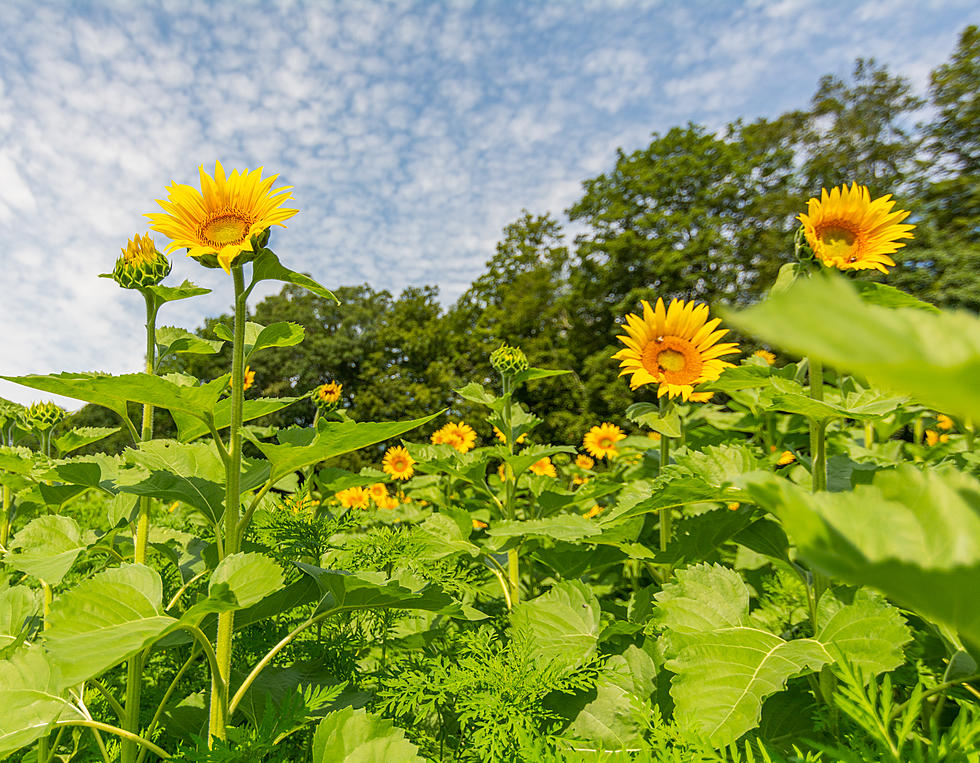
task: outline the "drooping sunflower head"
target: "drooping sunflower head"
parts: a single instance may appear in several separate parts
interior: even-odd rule
[[[889,255],[906,245],[900,239],[911,238],[914,225],[901,223],[911,214],[903,210],[891,211],[895,204],[890,194],[872,201],[867,187],[853,183],[850,187],[844,186],[835,187],[829,192],[822,188],[820,199],[812,198],[807,202],[807,212],[798,215],[807,241],[816,256],[827,266],[845,270],[875,269],[887,274],[887,268],[896,265]]]
[[[530,471],[536,475],[552,477],[557,477],[557,472],[555,467],[550,458],[546,456],[532,464],[529,468]]]
[[[775,354],[771,352],[764,349],[759,349],[753,353],[753,357],[757,357],[764,361],[768,365],[772,366],[775,362],[776,358]]]
[[[214,178],[207,174],[202,165],[199,169],[201,190],[173,182],[168,189],[168,200],[156,200],[165,211],[145,215],[152,221],[151,228],[169,237],[168,251],[186,247],[189,255],[208,267],[220,267],[230,274],[231,264],[239,258],[246,258],[267,240],[267,232],[273,224],[285,227],[284,222],[299,211],[281,207],[291,196],[292,187],[271,188],[278,175],[262,178],[262,167],[255,170],[235,170],[227,177],[220,162],[216,162]]]
[[[382,468],[385,473],[395,479],[402,480],[406,480],[412,477],[414,473],[414,467],[415,461],[408,452],[406,448],[402,446],[395,446],[388,449],[385,454],[382,461]]]
[[[123,289],[139,289],[159,284],[170,272],[172,266],[168,258],[157,250],[149,234],[137,235],[129,240],[126,247],[121,249],[121,256],[117,259],[112,273],[102,274],[101,277],[113,278]]]
[[[708,320],[708,309],[706,305],[673,299],[667,309],[662,299],[658,299],[655,309],[646,300],[642,301],[643,317],[633,314],[626,315],[626,336],[617,337],[627,346],[612,357],[621,361],[621,376],[631,374],[630,385],[632,390],[649,383],[658,384],[658,396],[681,397],[686,401],[690,399],[696,385],[717,380],[724,368],[733,365],[720,359],[739,351],[736,343],[718,343],[728,330],[718,330],[720,319]]]
[[[584,449],[597,459],[605,458],[613,459],[618,455],[617,442],[625,438],[625,435],[619,427],[610,423],[604,423],[597,426],[593,426],[585,436],[583,440]]]

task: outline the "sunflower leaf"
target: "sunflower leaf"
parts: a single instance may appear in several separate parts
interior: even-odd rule
[[[246,295],[250,294],[255,285],[262,280],[275,280],[300,286],[320,297],[333,301],[339,305],[340,301],[333,293],[306,275],[291,270],[282,265],[277,255],[268,249],[260,250],[253,263],[252,281],[246,290]]]

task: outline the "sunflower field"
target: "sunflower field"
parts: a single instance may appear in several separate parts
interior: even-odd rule
[[[146,302],[146,353],[141,374],[61,373],[3,378],[42,393],[61,395],[105,409],[116,426],[72,426],[53,403],[0,406],[0,758],[24,761],[272,761],[373,763],[427,761],[980,761],[980,461],[974,437],[980,414],[980,318],[966,311],[944,311],[886,283],[893,255],[915,235],[907,210],[855,183],[831,188],[799,206],[797,233],[766,300],[713,317],[707,305],[678,299],[641,300],[620,322],[616,351],[607,357],[637,396],[618,424],[596,420],[580,442],[550,442],[540,435],[543,413],[527,403],[534,386],[571,369],[533,367],[521,348],[503,343],[489,355],[490,376],[473,379],[453,391],[469,413],[452,407],[409,420],[355,421],[342,378],[327,378],[301,396],[251,396],[256,358],[310,340],[295,322],[250,322],[247,301],[258,282],[278,281],[330,301],[335,297],[313,277],[291,270],[269,246],[292,215],[290,190],[259,169],[229,173],[217,162],[213,174],[201,167],[199,188],[173,183],[149,227],[170,241],[161,253],[149,232],[132,237],[108,277]],[[157,323],[169,303],[206,293],[189,282],[167,285],[171,252],[184,249],[204,267],[224,270],[235,313],[205,335]],[[166,360],[224,354],[231,362],[215,379],[167,371]],[[302,407],[316,412],[310,425],[276,426],[270,415]],[[121,452],[98,451],[109,437],[128,438]],[[744,351],[734,332],[772,349]],[[887,276],[880,282],[854,278],[868,269]],[[167,437],[153,432],[163,415]]]

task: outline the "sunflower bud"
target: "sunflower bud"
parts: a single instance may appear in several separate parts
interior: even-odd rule
[[[338,406],[342,390],[342,384],[332,381],[321,385],[315,389],[312,396],[315,404],[321,413],[334,411]]]
[[[117,260],[112,274],[103,274],[103,277],[111,277],[124,289],[140,289],[158,284],[171,272],[171,262],[156,249],[149,234],[134,236],[122,250],[122,256]]]
[[[491,365],[496,371],[502,375],[511,375],[519,373],[528,368],[528,361],[523,351],[518,347],[511,347],[503,343],[500,348],[491,353],[490,358]]]
[[[24,413],[24,420],[26,425],[30,428],[38,432],[44,432],[52,428],[62,421],[66,417],[66,412],[52,402],[37,402],[27,408]]]

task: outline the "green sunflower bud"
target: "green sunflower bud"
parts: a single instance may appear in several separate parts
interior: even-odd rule
[[[490,358],[491,365],[496,371],[502,375],[511,375],[519,373],[528,368],[528,361],[523,351],[518,347],[512,347],[502,343],[500,348],[491,353]]]
[[[38,432],[44,432],[52,428],[62,421],[66,417],[66,412],[52,402],[37,402],[27,408],[24,413],[24,422],[30,428]]]
[[[156,249],[150,236],[147,234],[142,236],[136,235],[122,251],[123,256],[118,259],[111,274],[103,274],[102,277],[111,277],[124,289],[141,289],[158,284],[171,272],[171,262]]]

